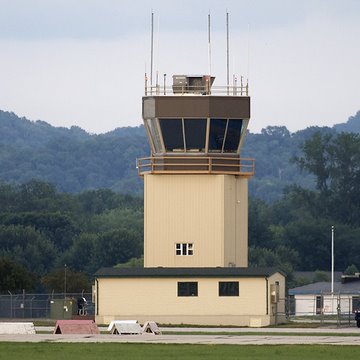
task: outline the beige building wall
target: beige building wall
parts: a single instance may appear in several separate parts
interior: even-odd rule
[[[268,302],[270,305],[270,322],[275,325],[286,322],[286,305],[285,282],[286,282],[285,278],[282,274],[277,272],[269,277],[268,281],[270,290],[268,293]],[[272,297],[271,290],[276,290],[276,297],[274,302]]]
[[[244,177],[228,176],[227,175],[223,177],[224,181],[224,266],[229,267],[233,266],[240,267],[248,267],[248,179]]]
[[[144,179],[144,267],[226,267],[231,266],[246,267],[248,252],[247,246],[248,226],[247,178],[230,175],[165,175],[145,174]],[[193,243],[193,256],[177,256],[175,250],[176,243]]]
[[[111,320],[128,319],[135,319],[142,323],[148,320],[153,320],[163,324],[191,324],[214,325],[261,326],[270,325],[274,320],[270,314],[269,301],[269,288],[266,278],[261,277],[237,278],[232,277],[228,278],[98,278],[97,290],[98,294],[96,322],[100,324],[108,324]],[[177,281],[198,281],[198,296],[190,297],[177,297]],[[239,296],[218,296],[218,281],[239,281]]]

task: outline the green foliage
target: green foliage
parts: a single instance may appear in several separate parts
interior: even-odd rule
[[[19,292],[23,290],[29,291],[33,290],[36,282],[36,276],[32,272],[28,271],[22,266],[14,261],[8,258],[4,257],[0,257],[0,293],[15,292]]]
[[[13,225],[24,227],[30,226],[47,237],[58,249],[63,250],[67,248],[70,244],[72,237],[78,233],[78,230],[68,214],[57,212],[58,213],[44,212],[35,212],[23,212],[14,214],[12,213],[4,213],[0,214],[0,222],[6,226]]]
[[[105,135],[90,135],[78,128],[55,128],[43,122],[34,123],[10,113],[0,112],[0,179],[10,183],[0,183],[0,258],[5,258],[25,271],[18,276],[27,287],[33,286],[26,276],[33,273],[40,278],[67,264],[74,272],[86,274],[88,280],[100,266],[140,266],[143,252],[143,198],[116,193],[112,190],[133,193],[141,193],[143,185],[136,172],[135,158],[150,154],[143,127],[117,129]],[[247,133],[241,157],[256,157],[256,176],[250,181],[249,224],[249,261],[252,266],[277,266],[288,274],[288,283],[292,284],[292,270],[329,270],[331,226],[335,224],[335,269],[344,269],[351,265],[360,268],[360,253],[357,249],[360,235],[360,135],[345,133],[337,134],[335,129],[313,127],[291,134],[285,127],[269,126],[259,134]],[[354,118],[359,119],[360,111]]]
[[[74,238],[72,244],[60,257],[56,262],[59,266],[62,264],[66,264],[70,267],[76,271],[83,271],[90,276],[100,267],[94,259],[94,253],[95,243],[98,242],[99,235],[97,234],[82,233]]]
[[[85,274],[81,272],[76,272],[67,266],[63,266],[65,267],[55,269],[43,277],[41,281],[47,291],[50,292],[54,291],[55,292],[78,293],[83,291],[87,292],[91,291],[91,284]]]
[[[34,272],[38,278],[42,277],[44,281],[36,284],[38,290],[45,286],[50,289],[62,289],[63,287],[55,286],[56,274],[51,273],[58,268],[62,268],[66,263],[71,271],[84,274],[90,280],[94,272],[102,266],[110,266],[126,262],[132,258],[137,258],[142,255],[143,241],[143,200],[129,195],[116,194],[110,190],[92,190],[76,195],[58,193],[52,185],[34,180],[28,184],[16,185],[0,184],[0,199],[3,200],[0,210],[0,258],[5,257],[23,268],[25,272]]]
[[[122,229],[118,229],[103,233],[95,243],[94,250],[94,256],[96,263],[100,266],[113,266],[117,264],[126,262],[133,257],[139,257],[142,252],[142,246],[140,246],[136,233],[130,230]]]
[[[0,256],[10,258],[23,266],[30,271],[32,271],[41,276],[51,269],[57,254],[54,244],[45,236],[32,227],[27,226],[25,227],[17,225],[0,225]]]
[[[316,202],[312,204],[312,210],[340,222],[354,226],[360,226],[360,189],[358,185],[360,182],[360,135],[351,133],[342,133],[336,136],[324,135],[318,132],[310,139],[306,141],[303,146],[303,155],[296,160],[300,167],[313,174],[316,178],[317,188],[318,192],[312,194]]]
[[[319,128],[309,128],[292,134],[284,127],[270,126],[262,130],[261,134],[257,134],[247,133],[241,155],[244,157],[256,158],[256,176],[249,182],[249,191],[251,196],[265,200],[267,202],[273,202],[280,199],[284,188],[295,183],[307,188],[314,188],[314,182],[313,176],[309,174],[305,175],[301,173],[296,163],[290,160],[301,154],[300,146],[304,141],[312,136]],[[323,131],[331,131],[325,127]]]
[[[352,264],[350,265],[345,269],[344,274],[345,275],[354,275],[355,273],[359,273],[359,271],[356,265]]]
[[[325,271],[317,270],[316,270],[314,275],[313,282],[329,282],[330,280],[329,276],[328,275]]]
[[[360,111],[358,111],[354,116],[350,116],[347,122],[345,123],[334,125],[334,129],[335,128],[337,132],[347,132],[360,133]]]
[[[53,127],[43,121],[32,122],[24,118],[20,119],[15,114],[6,112],[0,110],[0,166],[2,170],[0,176],[0,181],[20,183],[28,183],[31,179],[36,179],[54,184],[60,190],[74,193],[92,189],[107,188],[123,192],[129,192],[136,194],[142,194],[142,181],[138,178],[135,163],[136,158],[149,156],[149,147],[145,137],[144,127],[118,129],[104,135],[91,135],[76,127],[69,129]]]
[[[143,126],[135,127],[119,128],[106,134],[92,135],[77,127],[67,128],[56,128],[42,121],[32,122],[8,112],[0,111],[0,181],[13,182],[20,184],[35,179],[52,183],[58,190],[75,193],[96,189],[110,189],[118,192],[136,194],[142,194],[142,181],[138,178],[135,164],[137,158],[149,155],[150,151]],[[324,134],[335,135],[337,130],[354,131],[359,127],[360,111],[355,116],[349,118],[348,124],[338,125],[332,129],[324,127],[312,127],[293,133],[283,126],[269,126],[263,129],[260,134],[247,133],[242,151],[242,157],[252,157],[256,159],[256,176],[249,184],[250,195],[270,202],[280,199],[284,188],[294,183],[306,188],[315,188],[314,175],[301,173],[292,159],[301,155],[300,145],[318,131]]]
[[[360,267],[360,255],[358,249],[358,240],[360,236],[360,192],[358,184],[360,183],[360,135],[343,133],[337,135],[316,131],[301,147],[303,152],[295,159],[298,166],[315,176],[316,182],[316,189],[306,189],[298,185],[293,185],[286,188],[283,198],[269,205],[259,200],[251,200],[249,210],[249,226],[250,264],[268,266],[272,264],[278,266],[286,266],[290,264],[295,270],[313,270],[318,269],[325,270],[329,269],[331,249],[331,226],[335,225],[335,269],[344,269],[351,264]],[[327,281],[320,271],[315,277],[315,281]]]
[[[143,268],[144,266],[144,258],[142,257],[140,258],[132,258],[126,262],[125,263],[121,263],[114,266],[116,268]]]

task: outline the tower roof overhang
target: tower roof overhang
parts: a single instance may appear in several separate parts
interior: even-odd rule
[[[143,97],[143,107],[142,111],[144,119],[149,118],[177,118],[181,117],[188,118],[219,118],[250,119],[250,96],[222,96],[184,95],[180,96],[147,96]]]

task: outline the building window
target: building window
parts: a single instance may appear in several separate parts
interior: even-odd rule
[[[161,129],[166,152],[184,152],[185,147],[184,146],[184,141],[183,130],[182,119],[159,119]]]
[[[223,147],[223,152],[228,152],[232,153],[237,152],[240,140],[242,127],[242,120],[240,119],[229,119],[228,122],[228,126],[227,128],[225,141]]]
[[[208,150],[209,152],[230,153],[236,153],[238,149],[241,137],[242,129],[242,119],[211,119],[210,122],[209,141]]]
[[[184,256],[189,255],[189,256],[193,255],[193,244],[191,243],[176,243],[176,255],[179,256]]]
[[[239,282],[219,282],[219,296],[239,296]]]
[[[198,283],[196,282],[178,282],[178,295],[179,297],[192,296],[198,296]]]
[[[225,139],[225,132],[227,125],[227,119],[211,119],[210,125],[209,142],[209,152],[217,152],[221,153],[222,152],[224,137]]]
[[[184,130],[185,136],[186,152],[205,152],[206,136],[206,131],[207,119],[184,119]]]

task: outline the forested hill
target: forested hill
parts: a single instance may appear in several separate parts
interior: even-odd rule
[[[54,127],[42,121],[33,122],[19,117],[12,113],[0,111],[0,181],[13,183],[23,183],[33,179],[45,181],[55,184],[59,191],[75,193],[90,189],[106,188],[125,193],[142,193],[142,184],[137,175],[135,162],[137,157],[146,156],[150,154],[143,127],[133,128],[120,128],[106,134],[98,135],[92,135],[77,127],[66,128]]]
[[[70,128],[54,127],[43,121],[34,122],[17,116],[13,113],[0,111],[0,181],[12,183],[23,183],[35,179],[49,182],[55,185],[59,191],[77,193],[85,190],[105,188],[124,193],[142,194],[142,181],[137,177],[136,158],[147,156],[150,151],[143,126],[119,128],[106,134],[92,135],[76,126]],[[247,133],[242,156],[256,158],[256,175],[250,183],[250,195],[270,201],[280,198],[284,187],[294,183],[311,188],[314,184],[312,176],[301,173],[296,165],[291,162],[292,158],[300,153],[299,146],[316,132],[333,133],[339,131],[360,132],[360,111],[345,123],[336,125],[332,128],[322,127],[312,127],[293,133],[289,132],[286,127],[267,127],[259,134]]]

